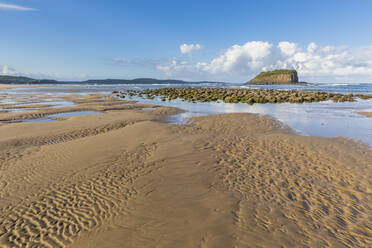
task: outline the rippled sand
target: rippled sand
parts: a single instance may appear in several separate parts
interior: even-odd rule
[[[227,114],[193,118],[190,125],[174,125],[165,123],[168,114],[179,113],[178,109],[136,104],[98,95],[70,96],[63,98],[75,102],[75,106],[59,108],[45,108],[29,113],[0,113],[0,239],[0,246],[9,247],[367,247],[371,245],[372,221],[371,177],[372,153],[366,146],[341,138],[304,137],[296,135],[270,118],[251,114]],[[12,122],[47,116],[49,113],[91,110],[103,112],[96,115],[70,117],[51,122]],[[145,107],[155,110],[140,110]]]

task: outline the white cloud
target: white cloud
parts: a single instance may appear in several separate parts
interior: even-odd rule
[[[4,75],[8,75],[9,72],[8,67],[7,65],[4,65],[2,69],[2,74]]]
[[[202,69],[208,71],[212,73],[227,72],[228,73],[233,72],[237,72],[244,73],[247,67],[253,69],[257,69],[261,68],[269,62],[267,60],[272,52],[273,46],[267,42],[254,41],[244,44],[243,46],[235,45],[225,51],[225,53],[214,59],[209,63],[199,63],[197,66]]]
[[[49,72],[34,72],[30,73],[30,72],[19,71],[14,68],[5,65],[1,67],[0,68],[0,75],[21,76],[33,78],[38,79],[46,79],[67,80],[81,80],[86,79],[89,77],[87,75],[82,73],[80,74],[69,74],[69,75],[57,73]]]
[[[24,11],[34,11],[38,9],[30,8],[26,7],[17,5],[9,4],[0,3],[0,10],[7,10]]]
[[[171,60],[168,64],[164,65],[158,65],[157,68],[158,70],[162,71],[168,75],[171,75],[175,73],[183,73],[192,72],[195,70],[195,66],[193,64],[189,64],[189,62],[185,61],[181,61],[177,59],[171,59]]]
[[[286,68],[292,68],[297,69],[302,80],[318,81],[341,81],[345,80],[357,82],[372,82],[372,46],[352,48],[353,47],[319,46],[311,42],[304,50],[297,44],[285,41],[281,42],[276,46],[268,42],[258,41],[253,41],[240,45],[234,45],[227,49],[220,55],[208,62],[196,62],[173,60],[168,64],[156,67],[161,71],[165,73],[169,76],[187,76],[212,78],[215,80],[223,80],[232,81],[243,80],[247,81],[255,74],[263,70],[268,70]]]
[[[167,62],[170,60],[168,59],[161,59],[163,58],[158,59],[140,58],[131,59],[125,58],[115,58],[106,60],[110,65],[113,65],[125,67],[149,67],[154,68],[161,63]]]
[[[307,48],[307,52],[310,53],[311,53],[315,52],[318,46],[313,42],[309,44]]]
[[[180,52],[183,54],[190,54],[195,51],[197,51],[203,49],[203,46],[199,44],[184,44],[180,46]]]
[[[294,43],[283,41],[285,42],[280,42],[278,45],[278,47],[283,54],[283,55],[288,56],[290,56],[294,54],[299,51],[300,51],[299,47]]]
[[[14,68],[9,67],[8,65],[4,65],[0,71],[0,75],[13,75],[17,73]]]

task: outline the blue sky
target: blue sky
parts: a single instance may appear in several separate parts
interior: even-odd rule
[[[258,71],[282,68],[296,68],[304,80],[313,81],[342,82],[372,82],[372,0],[352,0],[294,1],[295,0],[220,1],[134,0],[128,1],[63,0],[0,0],[0,23],[1,27],[0,48],[0,73],[72,80],[91,78],[132,78],[141,77],[174,78],[190,80],[213,80],[237,82],[246,81]]]

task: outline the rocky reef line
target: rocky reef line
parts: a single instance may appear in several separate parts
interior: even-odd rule
[[[122,92],[115,91],[112,93],[121,98],[131,97],[135,96],[150,99],[154,99],[154,97],[161,97],[161,101],[170,101],[178,98],[186,101],[195,102],[212,102],[221,101],[227,103],[242,103],[253,104],[258,103],[262,104],[267,103],[283,103],[287,102],[292,103],[303,103],[318,102],[330,100],[337,102],[351,102],[356,101],[357,98],[366,99],[372,98],[372,94],[367,95],[357,94],[342,94],[322,92],[317,92],[294,90],[253,89],[237,89],[215,88],[163,88],[152,90],[148,89],[140,91],[133,90],[129,90]]]

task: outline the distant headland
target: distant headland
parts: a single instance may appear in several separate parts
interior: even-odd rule
[[[278,85],[290,84],[294,84],[298,85],[299,84],[304,85],[309,84],[304,82],[299,82],[298,75],[296,70],[280,69],[282,70],[277,70],[262,72],[259,74],[254,78],[246,83],[244,84],[263,85],[273,85],[280,84]]]
[[[8,76],[0,75],[0,84],[190,84],[217,83],[222,84],[222,82],[203,81],[191,82],[181,80],[169,79],[164,79],[144,78],[128,79],[130,80],[124,79],[103,79],[80,81],[61,81],[45,79],[35,79],[27,77],[17,76]]]

